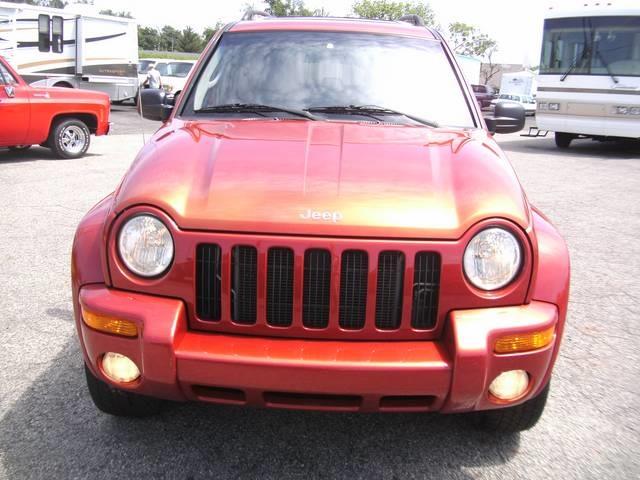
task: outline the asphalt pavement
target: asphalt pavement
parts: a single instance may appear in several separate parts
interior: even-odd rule
[[[640,316],[640,150],[639,146],[578,141],[567,151],[557,151],[551,138],[523,138],[515,134],[499,138],[513,164],[531,200],[554,221],[569,243],[572,263],[572,287],[567,331],[553,378],[550,398],[542,420],[532,431],[501,437],[470,430],[462,416],[414,414],[344,414],[265,410],[197,404],[176,405],[157,417],[141,420],[112,418],[95,410],[87,391],[72,317],[69,260],[74,229],[86,211],[115,187],[148,134],[157,127],[152,122],[137,122],[131,106],[113,114],[115,135],[95,138],[85,159],[59,161],[40,146],[20,154],[0,151],[0,448],[0,479],[77,478],[275,478],[314,478],[595,479],[628,479],[640,477],[640,344],[635,334]]]

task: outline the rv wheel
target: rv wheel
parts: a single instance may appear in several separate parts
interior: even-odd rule
[[[60,158],[68,159],[82,157],[86,152],[90,143],[90,132],[85,123],[76,119],[62,119],[55,124],[53,128],[48,142],[56,155]]]

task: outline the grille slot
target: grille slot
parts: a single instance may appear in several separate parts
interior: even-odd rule
[[[402,305],[403,285],[405,264],[404,253],[396,251],[384,251],[379,254],[378,261],[378,268],[376,298],[376,314],[375,323],[377,328],[385,330],[394,330],[400,327],[402,312]]]
[[[430,252],[418,252],[415,258],[413,290],[412,328],[424,330],[433,328],[436,324],[437,316],[439,290],[441,261],[440,256],[436,253]]]
[[[310,249],[305,252],[304,267],[303,296],[303,325],[308,328],[326,328],[329,322],[330,306],[331,255],[329,251],[321,249]]]
[[[196,259],[196,312],[198,317],[203,320],[207,320],[216,321],[220,320],[221,310],[221,250],[219,246],[214,244],[202,244],[197,246]]]
[[[247,246],[235,246],[232,250],[232,262],[231,269],[232,273],[231,296],[231,318],[235,323],[246,324],[252,324],[256,323],[257,298],[257,251],[255,247]]]
[[[288,248],[272,248],[268,250],[267,269],[267,323],[271,325],[285,327],[291,325],[293,316],[293,288],[294,266],[294,255],[292,250]]]
[[[355,330],[363,328],[365,324],[367,295],[368,271],[368,257],[367,252],[359,250],[347,250],[342,253],[340,283],[340,294],[339,323],[342,328]]]

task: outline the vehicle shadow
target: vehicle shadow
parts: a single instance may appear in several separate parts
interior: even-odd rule
[[[16,152],[0,148],[0,164],[20,163],[24,163],[38,161],[54,161],[59,162],[81,160],[79,159],[63,159],[58,157],[48,148],[38,146],[34,146],[27,150]],[[82,158],[89,157],[98,157],[103,155],[101,154],[91,153],[89,150]]]
[[[603,160],[608,161],[636,159],[640,159],[640,142],[636,141],[615,141],[599,142],[588,139],[582,139],[574,140],[568,149],[560,149],[556,147],[553,137],[553,132],[546,137],[534,138],[529,138],[512,135],[506,136],[496,136],[497,141],[503,150],[507,152],[530,153],[547,153],[551,155],[561,157],[586,158],[599,157]]]
[[[250,478],[413,478],[417,475],[424,478],[470,478],[464,468],[504,464],[518,452],[520,435],[495,436],[470,429],[462,416],[406,414],[343,414],[256,409],[198,404],[173,404],[159,416],[145,419],[128,419],[111,417],[96,410],[88,396],[84,380],[80,353],[75,337],[70,339],[45,372],[41,374],[8,410],[0,422],[0,457],[9,478]]]

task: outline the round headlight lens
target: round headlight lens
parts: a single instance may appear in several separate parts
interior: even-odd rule
[[[151,277],[159,275],[165,271],[173,261],[174,247],[171,234],[167,228],[160,220],[153,216],[145,214],[133,217],[124,224],[119,232],[118,247],[120,257],[129,270],[138,275],[145,277]]]
[[[481,231],[472,238],[465,250],[463,262],[465,273],[473,285],[484,290],[495,290],[505,286],[512,281],[520,269],[522,256],[520,245],[516,237],[505,229],[494,227]]]

